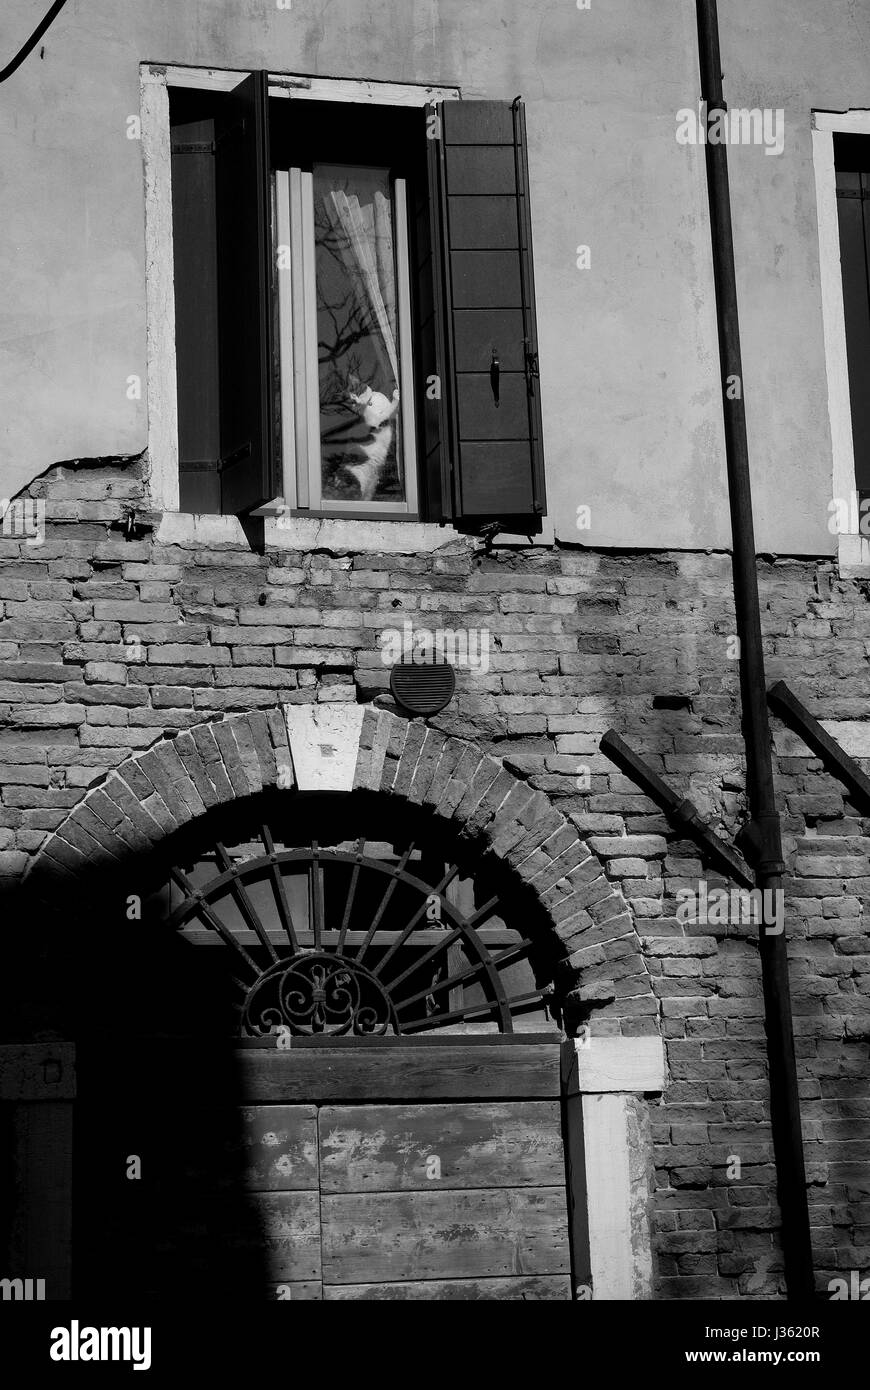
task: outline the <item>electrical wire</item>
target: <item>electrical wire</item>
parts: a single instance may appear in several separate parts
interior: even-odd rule
[[[67,2],[67,0],[56,0],[40,23],[9,64],[0,71],[0,84],[13,74],[24,61],[49,27]]]

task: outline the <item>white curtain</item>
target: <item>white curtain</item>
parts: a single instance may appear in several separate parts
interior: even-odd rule
[[[324,199],[324,206],[360,302],[368,306],[372,322],[376,326],[387,356],[396,387],[399,381],[399,369],[396,343],[393,328],[396,311],[394,258],[390,200],[380,191],[375,192],[373,203],[362,205],[357,194],[348,195],[342,190],[333,190]]]

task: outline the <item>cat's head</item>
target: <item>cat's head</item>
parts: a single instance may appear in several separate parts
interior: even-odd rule
[[[357,377],[350,377],[346,397],[350,406],[360,414],[364,412],[374,394],[371,386],[362,384]]]
[[[353,409],[357,411],[369,427],[376,428],[388,420],[394,412],[395,400],[398,396],[398,391],[394,393],[393,402],[383,393],[373,391],[369,385],[363,387],[358,391],[348,389],[348,400]]]

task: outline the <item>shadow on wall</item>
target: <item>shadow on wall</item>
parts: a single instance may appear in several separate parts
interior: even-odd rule
[[[122,1287],[126,1296],[144,1300],[224,1296],[262,1298],[272,1278],[260,1196],[248,1190],[248,1135],[241,1107],[244,1100],[224,1005],[226,996],[204,951],[196,954],[149,922],[89,920],[87,907],[70,913],[68,923],[45,921],[34,910],[27,913],[29,931],[4,949],[4,1034],[22,1040],[61,1038],[75,1041],[77,1090],[73,1111],[72,1176],[72,1297],[106,1298]],[[64,1268],[63,1233],[36,1232],[41,1213],[32,1210],[34,1179],[23,1156],[13,1154],[0,1173],[8,1222],[1,1232],[3,1273],[31,1273],[32,1250],[50,1247],[52,1268]],[[50,1202],[58,1200],[50,1179],[40,1174],[35,1180]],[[68,1190],[68,1177],[58,1170],[57,1186]],[[42,1155],[31,1156],[29,1163],[42,1166]]]
[[[313,1277],[306,1265],[307,1204],[315,1202],[317,1177],[300,1150],[287,1183],[268,1149],[278,1128],[291,1144],[304,1116],[265,1114],[245,1093],[238,1062],[239,1013],[231,951],[193,944],[167,925],[166,881],[171,865],[196,865],[218,840],[233,847],[255,839],[265,820],[289,843],[335,844],[363,833],[401,848],[415,838],[434,859],[454,859],[475,875],[475,891],[487,895],[507,878],[511,913],[522,920],[522,935],[534,935],[540,904],[502,865],[485,863],[476,844],[440,830],[434,817],[369,793],[315,798],[267,792],[202,816],[146,858],[132,858],[114,873],[100,871],[73,896],[68,890],[39,900],[31,889],[7,904],[4,918],[27,927],[8,935],[0,984],[2,1038],[16,1041],[73,1040],[76,1048],[77,1097],[74,1104],[72,1296],[106,1296],[122,1284],[126,1294],[145,1300],[275,1296],[276,1285]],[[28,1199],[28,1176],[8,1164],[0,1172],[7,1212]],[[15,1272],[23,1262],[14,1219],[6,1233],[5,1269]],[[550,979],[555,964],[544,944],[531,961],[536,977]],[[141,904],[141,919],[128,914],[132,900]]]

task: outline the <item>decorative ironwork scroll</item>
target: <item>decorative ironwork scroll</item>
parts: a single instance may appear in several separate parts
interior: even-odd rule
[[[355,962],[342,956],[313,953],[293,956],[288,963],[280,962],[262,974],[248,993],[243,1010],[243,1028],[246,1033],[256,1036],[273,1033],[280,1026],[288,1026],[294,1034],[309,1035],[321,1033],[341,1035],[373,1036],[386,1034],[392,1024],[392,1031],[399,1032],[391,1002],[379,981]]]

